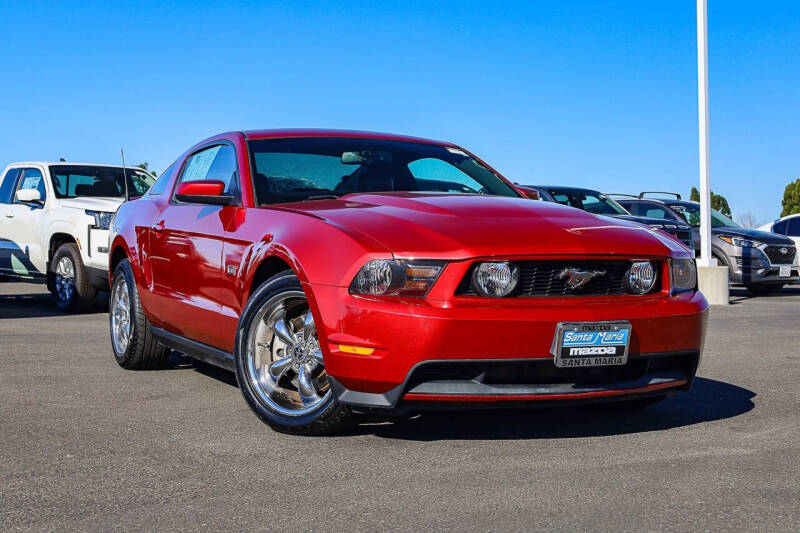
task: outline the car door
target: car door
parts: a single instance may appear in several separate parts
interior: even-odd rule
[[[164,203],[151,223],[149,242],[150,254],[149,259],[153,280],[151,312],[166,329],[201,343],[219,348],[225,345],[224,336],[217,327],[221,311],[220,299],[223,291],[222,249],[227,224],[237,205],[218,206],[187,203],[176,200],[173,187],[170,200]],[[226,193],[239,198],[235,149],[228,143],[219,143],[199,149],[186,158],[176,183],[214,179],[226,182]]]
[[[9,204],[13,203],[18,178],[21,173],[22,169],[18,168],[12,168],[7,170],[0,182],[0,273],[5,273],[7,274],[11,272],[11,260],[12,252],[18,248],[11,238],[6,227],[6,213],[11,211],[8,208]]]
[[[41,229],[47,203],[47,189],[42,169],[30,167],[21,169],[9,203],[3,204],[3,229],[4,239],[2,264],[5,271],[27,278],[40,279],[46,277],[47,259],[47,248],[42,242]],[[40,194],[41,202],[22,202],[16,199],[16,192],[25,189],[37,190]]]

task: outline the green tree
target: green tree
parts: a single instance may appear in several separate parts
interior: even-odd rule
[[[785,188],[782,204],[782,208],[781,217],[793,214],[800,213],[800,177],[794,181],[789,183]]]
[[[715,194],[712,189],[710,196],[711,196],[711,207],[729,218],[732,216],[730,206],[724,196]],[[690,195],[690,200],[698,202],[700,201],[700,195],[699,191],[696,187],[692,187]]]
[[[146,160],[145,162],[135,165],[136,168],[139,168],[149,172],[154,176],[157,176],[157,173],[153,170],[149,169],[149,164]]]

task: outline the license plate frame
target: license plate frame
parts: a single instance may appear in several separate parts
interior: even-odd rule
[[[632,325],[627,321],[599,321],[597,322],[564,322],[558,323],[551,348],[551,352],[555,366],[562,368],[571,368],[613,366],[620,366],[627,363],[630,340],[632,333]]]
[[[779,268],[779,277],[782,278],[787,278],[791,277],[791,265],[780,265]]]

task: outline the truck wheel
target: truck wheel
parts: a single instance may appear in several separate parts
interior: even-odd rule
[[[77,312],[89,310],[93,307],[98,291],[90,283],[76,243],[65,243],[58,248],[52,260],[48,286],[52,292],[57,306],[60,310]]]
[[[767,284],[763,285],[746,285],[747,290],[753,295],[758,296],[765,296],[773,294],[779,291],[783,288],[783,284]]]
[[[112,347],[116,361],[121,367],[132,370],[163,368],[168,361],[169,349],[160,344],[152,334],[150,324],[145,315],[142,308],[135,279],[129,260],[125,259],[116,267],[112,283],[109,305],[109,319]]]
[[[314,318],[302,287],[296,275],[289,270],[273,276],[257,289],[248,302],[241,316],[237,330],[234,357],[236,376],[241,391],[248,405],[260,419],[278,431],[295,434],[316,435],[333,433],[351,426],[356,417],[347,406],[338,403],[329,383],[317,335]]]

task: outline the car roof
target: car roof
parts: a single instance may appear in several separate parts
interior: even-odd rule
[[[555,190],[569,192],[586,192],[598,194],[605,194],[597,190],[587,188],[579,187],[568,186],[554,185],[522,185],[520,186],[527,187],[538,189],[542,189],[546,191],[550,191]]]
[[[279,138],[297,138],[334,137],[386,140],[413,142],[456,147],[452,143],[417,137],[396,134],[366,131],[337,129],[273,129],[249,130],[240,132],[249,140],[257,140]]]
[[[60,161],[56,162],[52,161],[22,161],[20,162],[14,162],[9,164],[8,167],[27,166],[35,165],[44,166],[94,166],[99,167],[122,168],[122,165],[99,163],[65,161]],[[124,168],[128,169],[143,170],[141,168],[133,166],[127,166]]]

